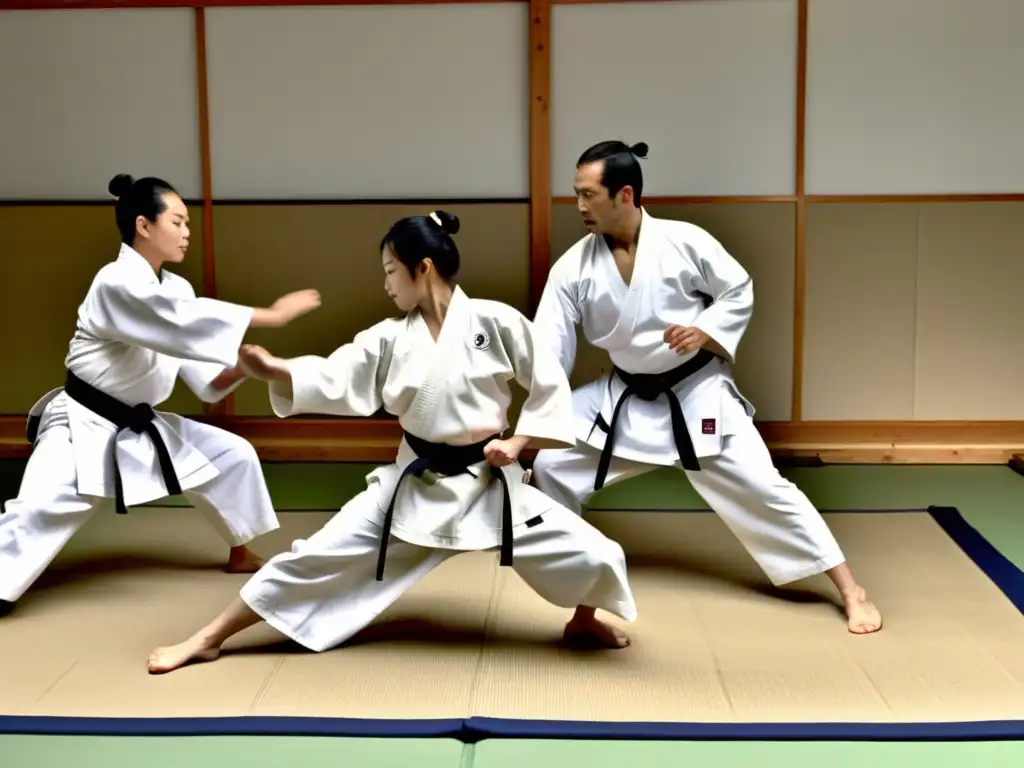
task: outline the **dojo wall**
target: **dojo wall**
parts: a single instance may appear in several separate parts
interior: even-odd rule
[[[383,290],[376,244],[392,219],[442,206],[462,217],[463,285],[470,294],[504,300],[529,314],[545,266],[582,234],[570,190],[575,160],[584,147],[608,136],[650,143],[644,198],[650,213],[697,222],[714,233],[754,276],[757,304],[736,372],[773,444],[926,442],[1024,444],[1024,347],[1013,320],[1024,288],[1024,104],[1018,73],[1024,71],[1024,4],[1014,0],[666,0],[662,2],[533,2],[318,5],[310,7],[232,7],[0,12],[0,274],[5,286],[0,318],[16,375],[0,377],[0,412],[16,418],[60,379],[76,306],[92,275],[118,248],[106,183],[115,172],[164,175],[190,200],[193,248],[181,270],[200,291],[233,301],[267,304],[284,291],[313,285],[324,294],[324,308],[286,330],[251,334],[279,353],[326,353],[393,309]],[[264,387],[247,382],[216,417],[245,432],[270,413]],[[586,349],[572,378],[579,383],[608,365],[604,355]],[[182,385],[169,406],[198,416],[205,409]],[[372,429],[332,425],[331,440]],[[273,439],[288,442],[291,426],[275,422]]]

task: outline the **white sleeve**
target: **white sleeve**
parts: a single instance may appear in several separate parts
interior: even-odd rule
[[[582,320],[578,298],[578,283],[573,277],[570,269],[571,263],[567,254],[557,261],[550,270],[540,302],[533,321],[537,334],[551,347],[566,376],[570,376],[574,366],[577,349],[577,338],[576,327]]]
[[[503,344],[514,369],[516,380],[529,394],[521,409],[514,435],[531,437],[535,445],[539,443],[546,447],[564,448],[576,446],[576,434],[571,387],[567,375],[551,346],[540,339],[541,331],[525,317],[516,312],[514,316],[502,319]]]
[[[712,297],[712,302],[698,317],[693,325],[708,334],[728,354],[730,362],[734,362],[739,344],[748,326],[752,314],[754,297],[752,280],[744,268],[726,250],[716,239],[708,235],[706,240],[697,247],[688,244],[686,248],[697,263],[698,273],[695,288]]]
[[[237,362],[239,348],[249,327],[254,312],[253,308],[207,298],[196,298],[190,284],[171,286],[158,283],[140,285],[111,281],[97,280],[84,301],[80,316],[86,330],[101,338],[116,340],[182,359],[220,364],[225,367],[233,367]]]
[[[269,388],[271,405],[275,414],[282,418],[296,414],[305,413],[352,417],[370,417],[382,407],[382,390],[391,360],[397,324],[393,319],[384,321],[357,334],[353,341],[338,348],[327,358],[311,355],[293,358],[286,361],[291,377],[290,394],[287,386],[279,382],[271,382]]]
[[[211,385],[214,380],[228,368],[218,363],[185,361],[180,365],[179,374],[189,388],[202,402],[215,403],[225,398],[246,381],[246,377],[241,377],[229,387],[222,389],[214,389]]]

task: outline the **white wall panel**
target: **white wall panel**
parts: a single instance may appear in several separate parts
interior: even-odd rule
[[[196,60],[193,12],[189,9],[10,11],[0,13],[0,197],[7,199],[91,200],[108,198],[107,183],[113,175],[124,171],[135,176],[158,175],[173,183],[186,198],[202,196],[197,114]]]
[[[489,4],[259,8],[212,8],[207,11],[208,62],[213,190],[217,198],[260,199],[459,197],[528,197],[528,6],[524,3]]]
[[[1024,192],[1024,152],[1020,151],[1024,127],[1024,2],[1020,0],[809,0],[806,158],[807,192],[823,194],[881,194],[1009,192]]]
[[[650,145],[650,158],[644,164],[645,192],[654,195],[708,195],[791,194],[795,192],[795,109],[797,37],[797,0],[685,0],[681,1],[554,6],[552,20],[552,183],[555,196],[572,195],[572,180],[576,161],[585,148],[604,139],[621,139],[630,144],[643,140]]]

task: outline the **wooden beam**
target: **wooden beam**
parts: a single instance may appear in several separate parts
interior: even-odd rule
[[[657,204],[669,205],[704,204],[778,203],[794,203],[798,199],[796,195],[755,195],[697,196],[674,195],[652,196],[644,194],[642,203],[646,206]],[[576,199],[572,197],[560,196],[551,198],[554,205],[576,205]]]
[[[203,203],[203,228],[202,235],[204,262],[204,295],[213,299],[217,296],[213,213],[212,166],[210,142],[205,9],[197,8],[194,12],[194,31],[196,51],[196,65],[198,112],[198,125]]]
[[[470,4],[505,2],[524,2],[528,0],[0,0],[0,10],[51,10],[147,8],[254,7],[395,5]],[[599,4],[635,2],[637,0],[547,0],[549,5],[562,4]],[[648,0],[648,2],[678,2],[681,0]]]
[[[807,421],[803,422],[761,422],[756,425],[774,457],[818,457],[825,463],[1008,464],[1014,455],[1024,453],[1024,421],[903,421],[893,422]],[[213,421],[219,426],[248,439],[263,461],[314,462],[392,462],[403,431],[395,419],[273,418],[236,416]],[[24,436],[25,416],[5,416],[0,418],[0,459],[27,458],[31,449]],[[530,458],[534,453],[526,451],[523,458]]]
[[[807,195],[803,198],[809,203],[821,204],[826,203],[944,203],[967,202],[1024,202],[1024,193],[909,193],[907,194],[847,194]]]
[[[550,104],[550,57],[551,11],[550,0],[529,0],[529,85],[530,103],[529,107],[530,217],[530,259],[529,274],[531,315],[538,307],[551,265],[551,177]]]
[[[796,193],[794,267],[794,286],[793,347],[790,419],[795,422],[802,421],[802,403],[804,386],[806,283],[806,240],[805,149],[807,57],[808,29],[808,0],[798,0],[797,31],[795,142],[795,187]]]
[[[527,0],[0,0],[0,10],[53,10],[171,8],[266,7],[324,6],[423,5],[502,3],[523,2]]]
[[[1015,443],[1024,446],[1024,421],[925,420],[898,420],[894,421],[779,421],[755,422],[758,429],[768,443],[836,444],[841,443],[872,444],[968,444],[1007,445]],[[379,440],[399,440],[403,431],[396,418],[377,418],[294,417],[283,419],[274,417],[236,416],[213,420],[201,418],[249,439],[264,439],[313,440],[317,439],[370,441]],[[0,416],[0,440],[25,440],[26,414],[7,414]]]
[[[200,7],[194,10],[194,33],[196,52],[196,67],[198,110],[198,131],[199,137],[203,202],[203,295],[209,298],[217,298],[212,178],[212,164],[210,142],[208,87],[206,44],[206,22],[205,9]],[[229,395],[218,403],[203,403],[204,414],[210,418],[226,417],[232,412],[233,396]]]
[[[609,4],[638,2],[638,0],[551,0],[551,5],[565,5],[588,4],[592,5],[597,4]],[[646,2],[700,2],[703,0],[642,0]]]

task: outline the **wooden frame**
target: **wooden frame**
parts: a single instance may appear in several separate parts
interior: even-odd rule
[[[213,299],[217,296],[212,183],[212,162],[211,158],[206,45],[206,21],[205,8],[199,7],[194,11],[194,30],[196,45],[197,66],[198,130],[200,143],[203,220],[202,242],[203,250],[204,295]],[[226,417],[232,413],[233,398],[229,397],[216,404],[203,403],[204,414],[210,417]]]
[[[824,421],[820,422],[761,422],[756,425],[774,456],[786,458],[817,458],[827,463],[878,463],[1007,464],[1015,454],[1024,453],[1024,424],[1017,422],[920,421],[860,422]],[[239,417],[203,418],[250,440],[262,461],[383,463],[394,460],[402,431],[396,420]],[[25,437],[25,418],[18,416],[0,416],[0,459],[26,459],[32,450]],[[527,450],[522,457],[530,459],[534,452]]]
[[[648,202],[673,204],[692,203],[738,204],[771,202],[796,204],[794,283],[792,421],[757,424],[770,448],[778,455],[820,457],[827,462],[960,462],[1005,463],[1024,449],[1024,422],[805,422],[802,418],[804,352],[806,211],[809,203],[874,202],[1024,201],[1024,194],[865,195],[806,195],[804,154],[806,90],[808,0],[798,0],[797,33],[795,194],[762,196],[669,196],[645,198]],[[217,295],[212,179],[206,63],[206,8],[260,6],[402,5],[514,2],[529,5],[529,115],[530,297],[531,310],[536,308],[551,264],[551,206],[573,204],[575,199],[551,195],[550,158],[551,5],[560,4],[595,4],[630,0],[215,0],[184,2],[172,0],[0,0],[0,10],[51,10],[151,8],[193,8],[195,16],[198,106],[203,200],[204,294],[213,297]],[[265,460],[320,461],[391,461],[401,433],[396,421],[376,419],[286,419],[235,417],[230,397],[216,406],[204,406],[203,418],[249,438]],[[24,416],[1,416],[0,421],[0,458],[25,457],[30,448],[24,441]]]
[[[551,162],[550,121],[550,64],[551,0],[529,0],[529,47],[530,195],[530,310],[536,311],[551,263],[551,213],[552,205],[550,168]]]

